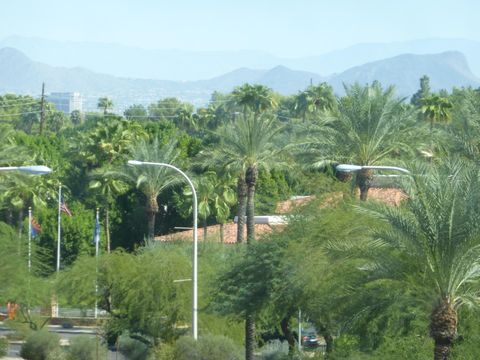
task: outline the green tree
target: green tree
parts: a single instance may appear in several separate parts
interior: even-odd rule
[[[338,163],[348,163],[358,165],[386,165],[401,154],[408,155],[411,150],[410,143],[415,137],[413,130],[413,117],[411,112],[403,106],[402,100],[395,97],[393,86],[383,90],[380,84],[376,83],[369,86],[362,86],[356,84],[346,88],[346,95],[338,100],[338,115],[330,123],[328,118],[319,124],[315,124],[307,129],[309,133],[305,141],[306,145],[302,152],[302,160],[310,167],[323,169],[326,165]],[[357,173],[355,182],[360,189],[360,198],[366,201],[373,176],[372,171],[363,169]]]
[[[145,211],[147,216],[148,226],[148,237],[153,240],[155,233],[155,217],[159,210],[158,200],[157,199],[160,193],[178,183],[180,179],[172,170],[165,167],[155,166],[129,166],[125,165],[117,170],[113,170],[105,173],[105,177],[112,177],[133,185],[137,189],[146,197],[146,202]],[[152,142],[141,140],[132,145],[129,156],[133,159],[141,161],[166,163],[173,164],[178,161],[180,153],[178,149],[176,140],[171,140],[166,144],[161,144],[157,137]]]
[[[450,110],[453,106],[449,99],[438,95],[433,95],[428,97],[423,98],[421,102],[421,111],[425,118],[430,124],[430,131],[432,131],[434,123],[439,122],[449,122],[451,119],[451,114]]]
[[[220,224],[220,238],[223,243],[224,238],[223,233],[223,227],[230,213],[230,208],[235,202],[235,193],[232,188],[232,178],[228,176],[218,176],[214,171],[208,171],[199,177],[195,177],[193,180],[198,199],[198,216],[203,220],[204,228],[204,232],[203,237],[205,242],[207,235],[207,219],[213,215]],[[180,208],[183,208],[185,213],[191,214],[192,210],[192,192],[189,186],[184,188],[182,196],[176,196],[176,200],[179,204]]]
[[[479,279],[480,239],[479,213],[480,181],[478,170],[457,161],[451,160],[444,164],[429,167],[423,166],[414,169],[414,174],[410,183],[405,183],[405,190],[408,196],[403,207],[397,207],[374,204],[364,205],[361,209],[390,226],[379,225],[372,228],[372,240],[363,249],[362,253],[369,262],[370,270],[364,267],[365,271],[369,271],[371,279],[387,279],[399,283],[406,295],[410,294],[418,301],[425,300],[430,310],[430,335],[435,342],[434,359],[448,359],[456,335],[459,318],[458,311],[462,306],[478,306]]]
[[[139,121],[146,120],[148,117],[147,109],[142,105],[133,105],[124,111],[124,117],[130,120],[135,120]]]
[[[221,141],[214,151],[213,159],[220,159],[227,170],[240,175],[240,179],[244,178],[247,188],[246,218],[247,228],[247,244],[251,244],[255,239],[255,222],[254,218],[255,212],[254,208],[255,190],[259,169],[268,170],[273,167],[287,166],[282,160],[285,150],[277,141],[282,130],[282,126],[273,117],[265,116],[246,116],[225,127],[218,134]],[[248,311],[246,315],[246,358],[249,360],[253,359],[255,325],[254,321],[255,313]]]
[[[98,99],[97,108],[103,110],[103,114],[106,115],[108,114],[108,110],[112,108],[113,108],[113,102],[110,98],[106,97],[102,97]]]
[[[431,95],[430,84],[430,78],[426,75],[425,75],[420,78],[420,89],[412,96],[411,100],[411,104],[417,107],[420,107],[422,103],[423,99],[428,97]]]
[[[231,94],[232,96],[232,101],[237,105],[243,108],[244,117],[247,118],[247,110],[253,111],[254,117],[258,117],[262,113],[270,109],[274,109],[277,105],[274,95],[271,89],[263,85],[256,84],[252,85],[248,84],[248,83],[234,89]]]
[[[104,169],[103,168],[94,172],[90,175],[92,179],[88,187],[98,192],[105,211],[105,229],[106,247],[107,253],[110,253],[111,248],[110,229],[110,209],[114,201],[116,196],[123,194],[128,190],[128,185],[122,181],[116,179],[105,175],[110,171],[108,168]]]
[[[336,104],[336,99],[334,95],[332,87],[326,83],[322,83],[316,86],[310,86],[305,90],[296,95],[293,108],[294,112],[301,117],[305,122],[307,118],[314,116],[320,112],[335,110]]]

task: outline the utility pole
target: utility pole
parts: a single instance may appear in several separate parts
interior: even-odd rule
[[[45,85],[43,81],[42,83],[42,91],[40,107],[40,123],[39,134],[42,135],[43,131],[44,124],[45,118],[45,94],[44,89],[45,91]]]

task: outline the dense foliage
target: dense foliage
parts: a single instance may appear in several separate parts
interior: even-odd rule
[[[40,99],[12,94],[0,95],[0,150],[2,166],[47,165],[55,171],[46,176],[33,176],[16,172],[1,172],[0,251],[6,255],[0,265],[0,302],[20,304],[15,321],[37,331],[44,321],[32,318],[28,308],[48,308],[55,292],[61,304],[90,310],[97,304],[107,315],[103,331],[110,346],[122,339],[126,351],[139,351],[140,357],[155,354],[201,359],[211,348],[237,357],[237,346],[246,345],[246,359],[253,359],[253,351],[275,339],[287,342],[290,356],[296,356],[299,309],[303,315],[304,328],[313,327],[325,342],[328,358],[409,358],[408,350],[415,347],[417,358],[469,358],[480,335],[477,312],[479,290],[480,236],[478,229],[478,157],[480,153],[480,91],[469,88],[432,93],[427,76],[420,79],[421,87],[410,102],[395,95],[395,89],[377,84],[347,86],[345,95],[338,98],[327,84],[313,85],[293,96],[283,97],[260,85],[245,84],[228,94],[214,93],[208,105],[198,108],[170,97],[145,106],[133,105],[121,115],[112,113],[113,103],[108,97],[98,99],[98,113],[64,115],[47,103],[40,125]],[[184,336],[189,332],[191,300],[191,244],[183,242],[157,244],[154,237],[172,233],[175,227],[192,227],[192,191],[178,174],[162,166],[127,166],[128,160],[168,163],[188,172],[197,190],[201,226],[220,224],[220,237],[205,232],[199,255],[199,316],[201,341],[196,343]],[[276,214],[278,203],[295,195],[315,195],[308,204],[289,209],[288,224],[262,235],[256,231],[255,215]],[[334,171],[340,162],[364,166],[388,165],[407,168],[411,174],[405,178],[377,177],[395,173],[368,169],[346,174]],[[386,180],[405,195],[401,204],[378,204],[368,196],[371,187],[386,186]],[[223,228],[238,216],[237,244],[225,245]],[[101,216],[100,255],[95,259],[94,228],[97,207]],[[55,276],[59,217],[61,221],[61,272]],[[28,242],[28,209],[39,227]],[[58,211],[58,187],[73,216]],[[43,342],[34,337],[47,336],[40,333],[29,338],[29,345]]]

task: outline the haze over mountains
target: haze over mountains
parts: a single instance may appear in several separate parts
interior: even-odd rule
[[[88,68],[93,71],[123,77],[167,80],[192,81],[212,78],[240,68],[263,69],[270,69],[280,65],[293,69],[311,72],[325,76],[342,72],[352,67],[404,54],[433,54],[448,51],[458,51],[464,54],[474,74],[480,77],[480,42],[464,39],[425,39],[400,42],[360,44],[318,55],[305,57],[299,57],[292,53],[290,58],[278,57],[262,51],[250,50],[228,51],[199,51],[146,49],[108,43],[70,42],[63,42],[45,39],[16,36],[11,36],[0,40],[0,47],[12,47],[21,51],[33,60],[55,66]],[[317,53],[314,42],[311,48],[311,54]]]
[[[97,97],[108,96],[112,97],[119,111],[134,103],[147,104],[164,97],[174,96],[197,105],[204,104],[214,91],[229,92],[236,86],[247,82],[264,84],[283,94],[293,94],[306,88],[310,83],[329,82],[337,94],[343,94],[343,84],[358,82],[362,84],[378,80],[384,85],[395,85],[400,96],[410,96],[418,89],[420,77],[426,74],[430,77],[432,90],[450,89],[454,86],[467,86],[480,87],[480,80],[471,72],[466,56],[458,51],[449,51],[433,54],[404,54],[365,63],[358,63],[342,72],[326,76],[317,72],[302,70],[295,70],[280,63],[270,66],[250,68],[243,66],[205,80],[185,81],[161,80],[121,77],[95,72],[84,67],[53,66],[39,61],[12,47],[0,48],[0,93],[9,92],[39,94],[42,82],[46,82],[47,92],[62,91],[78,91],[84,96],[90,108],[95,106]],[[205,53],[199,53],[197,58],[191,57],[188,64],[183,64],[183,69],[188,72],[204,59]],[[43,48],[44,43],[40,41],[35,51],[39,58],[48,58],[47,52],[57,51],[50,47]],[[359,52],[357,48],[343,51],[338,61],[344,64],[355,61],[348,53],[352,51]],[[110,60],[112,69],[126,60],[119,54],[121,61],[117,61],[114,50]],[[247,52],[246,63],[251,64],[254,59],[259,65],[266,57],[257,59]],[[232,65],[231,58],[218,56],[217,62],[221,62],[227,67]],[[164,59],[163,64],[156,66],[163,71],[169,70],[165,62],[174,60],[176,56],[172,55],[170,59]],[[129,63],[128,67],[142,68],[141,58],[137,58],[140,63]],[[59,50],[58,56],[62,57],[65,53]],[[101,52],[108,53],[108,47]],[[312,57],[311,66],[315,63]]]

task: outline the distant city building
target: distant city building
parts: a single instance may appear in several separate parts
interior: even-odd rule
[[[69,114],[73,111],[77,110],[82,112],[83,100],[79,92],[52,92],[47,98],[47,100],[55,105],[56,109],[65,113],[65,114]]]

